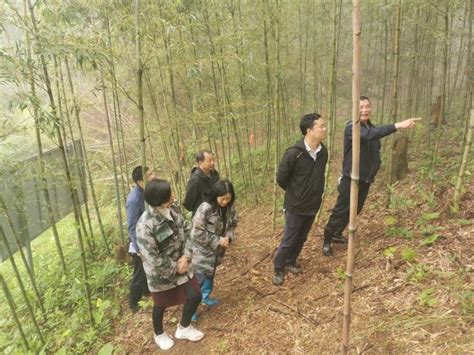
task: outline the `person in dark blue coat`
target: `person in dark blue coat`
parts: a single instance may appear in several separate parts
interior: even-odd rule
[[[132,257],[134,270],[133,271],[129,294],[128,303],[130,308],[135,314],[139,309],[138,303],[142,298],[143,296],[150,293],[147,284],[146,276],[143,267],[139,252],[139,248],[136,239],[136,226],[139,219],[144,211],[144,182],[142,166],[136,166],[132,172],[132,178],[136,185],[130,192],[127,198],[126,207],[129,241],[129,253]],[[145,171],[148,181],[153,177],[153,171],[145,167]]]
[[[373,182],[379,170],[381,164],[380,151],[381,146],[380,139],[393,133],[400,129],[410,128],[415,126],[415,122],[421,118],[410,118],[397,123],[384,125],[377,127],[373,125],[369,118],[371,114],[371,103],[369,98],[362,96],[360,98],[360,159],[358,209],[358,214],[362,209],[369,191],[370,186]],[[332,254],[331,243],[334,242],[346,244],[347,240],[341,234],[349,222],[350,202],[350,193],[352,162],[352,122],[348,122],[344,132],[344,153],[342,175],[338,187],[339,193],[336,204],[324,229],[323,254],[328,257]]]

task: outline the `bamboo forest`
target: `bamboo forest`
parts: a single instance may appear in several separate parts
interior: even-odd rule
[[[1,0],[0,11],[0,352],[7,354],[153,354],[166,350],[178,354],[331,354],[461,354],[474,353],[474,162],[472,148],[474,124],[473,0]]]

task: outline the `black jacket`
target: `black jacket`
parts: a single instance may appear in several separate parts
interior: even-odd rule
[[[210,192],[214,183],[216,183],[219,179],[219,174],[215,170],[211,172],[210,176],[207,176],[199,167],[194,167],[191,172],[191,176],[187,184],[186,193],[183,205],[187,210],[192,211],[193,216],[200,205],[203,201],[203,194]]]
[[[360,128],[360,168],[359,177],[361,181],[368,183],[372,183],[381,165],[380,151],[381,145],[379,139],[389,135],[397,131],[394,124],[389,124],[378,127],[374,126],[369,120],[367,125],[361,123]],[[343,175],[350,178],[352,166],[352,122],[349,122],[346,127],[344,133],[344,148],[343,171]]]
[[[314,215],[318,212],[320,205],[325,183],[325,168],[328,158],[327,148],[321,143],[322,149],[318,152],[316,161],[314,161],[307,151],[303,139],[294,146],[287,149],[279,165],[277,176],[277,182],[281,188],[285,189],[284,208],[290,212],[297,214],[310,215]]]

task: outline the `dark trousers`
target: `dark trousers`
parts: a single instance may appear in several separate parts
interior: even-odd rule
[[[330,243],[333,237],[341,234],[349,222],[350,208],[350,191],[351,179],[347,177],[343,176],[338,187],[338,192],[339,192],[336,204],[332,211],[324,231],[324,243]],[[362,209],[369,191],[370,183],[366,183],[361,181],[359,183],[358,208],[357,213],[359,214]]]
[[[150,293],[148,288],[146,276],[143,267],[142,261],[140,257],[136,254],[131,254],[133,259],[133,267],[134,267],[131,284],[130,285],[130,289],[128,302],[130,307],[135,307],[139,304],[137,303],[143,298],[141,297]]]
[[[296,214],[286,211],[285,214],[285,222],[284,235],[281,241],[274,259],[274,268],[276,272],[280,272],[284,271],[286,265],[292,265],[296,264],[296,260],[299,255],[306,240],[308,234],[315,219],[315,215],[302,215]]]
[[[192,286],[189,281],[184,287],[184,291],[186,295],[187,302],[184,304],[183,311],[180,323],[181,327],[187,327],[190,325],[191,319],[193,315],[196,311],[198,307],[201,300],[201,296]],[[155,335],[159,335],[163,333],[163,320],[164,314],[166,307],[161,307],[154,305],[152,313],[152,318]]]

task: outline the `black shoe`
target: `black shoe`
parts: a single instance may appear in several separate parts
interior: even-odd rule
[[[348,243],[347,239],[341,234],[339,235],[333,236],[332,241],[333,242],[335,243],[346,244]]]
[[[323,250],[323,255],[326,256],[330,256],[332,255],[332,251],[330,243],[325,242],[323,245],[322,252]]]
[[[293,265],[287,265],[285,269],[289,272],[295,275],[301,274],[302,272],[302,271],[301,267],[295,264],[291,264]]]
[[[284,273],[280,271],[276,271],[273,277],[272,281],[273,285],[277,286],[281,286],[283,284],[284,280]]]

